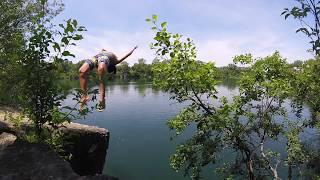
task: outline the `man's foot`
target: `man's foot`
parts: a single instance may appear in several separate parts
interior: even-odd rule
[[[88,102],[90,98],[88,97],[90,96],[84,95],[86,96],[82,96],[80,100],[80,103],[85,104],[87,103],[85,102]]]
[[[105,100],[101,101],[99,101],[99,104],[97,105],[97,109],[100,113],[101,112],[105,109]]]
[[[87,96],[83,96],[80,100],[80,109],[79,109],[80,111],[81,113],[89,100],[89,97]]]

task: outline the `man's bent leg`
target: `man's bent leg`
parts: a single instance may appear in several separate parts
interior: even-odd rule
[[[80,101],[82,102],[80,103],[84,103],[88,100],[87,89],[87,83],[88,85],[87,79],[87,75],[90,70],[90,67],[88,63],[85,63],[80,67],[79,72],[79,77],[80,87],[83,93],[84,93]]]
[[[100,106],[103,110],[105,107],[105,80],[104,76],[106,72],[106,67],[105,63],[99,63],[97,72],[99,77],[99,89],[100,97],[99,104],[100,102]]]

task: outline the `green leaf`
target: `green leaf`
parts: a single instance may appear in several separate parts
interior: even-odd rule
[[[78,34],[74,37],[73,36],[73,40],[79,40],[83,39],[83,36]]]
[[[167,22],[162,22],[161,25],[162,28],[165,28],[167,26]]]
[[[41,5],[46,5],[44,4],[48,1],[46,0],[41,0],[40,3],[41,1]]]
[[[171,51],[170,56],[172,59],[175,55],[175,53],[173,52],[172,53]]]
[[[291,14],[290,15],[289,13],[285,15],[285,19],[287,19]]]
[[[52,37],[52,34],[48,31],[47,30],[46,35],[49,39],[50,38]]]
[[[61,42],[65,43],[63,44],[68,44],[69,42],[68,38],[67,37],[63,37],[61,40]]]
[[[70,32],[72,33],[74,30],[74,29],[70,23],[68,23],[67,26],[66,30],[65,28],[65,33]]]
[[[76,56],[72,54],[68,51],[65,51],[61,54],[64,56],[70,56],[74,57]]]
[[[58,49],[59,53],[61,51],[60,46],[59,44],[55,42],[53,46],[54,50],[57,51]]]
[[[296,33],[300,32],[300,31],[308,35],[309,37],[310,35],[310,33],[307,28],[300,28],[296,30]]]
[[[76,27],[77,27],[78,23],[77,20],[74,19],[72,22],[73,26]]]
[[[152,15],[152,19],[155,21],[159,20],[158,19],[158,16],[156,15]]]
[[[289,11],[288,8],[285,8],[283,12],[280,14],[282,15],[288,12]]]
[[[78,31],[87,31],[85,27],[84,26],[80,26],[78,29]]]

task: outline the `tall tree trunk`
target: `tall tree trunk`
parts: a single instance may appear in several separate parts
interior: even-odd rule
[[[247,160],[247,167],[249,178],[251,180],[255,180],[255,178],[253,170],[253,163],[252,159],[248,159],[250,160]]]
[[[292,178],[292,167],[290,163],[289,162],[288,173],[288,180],[291,180]]]

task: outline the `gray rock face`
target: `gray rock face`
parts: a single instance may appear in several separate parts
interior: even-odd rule
[[[11,180],[20,179],[33,179],[31,180],[44,179],[117,179],[112,177],[101,175],[105,162],[109,139],[109,133],[106,129],[90,126],[75,123],[65,124],[61,131],[63,134],[63,149],[67,155],[71,153],[70,164],[57,155],[56,153],[47,146],[42,144],[32,144],[16,140],[16,134],[22,133],[15,131],[14,126],[7,121],[2,121],[0,117],[0,180],[5,179]],[[26,131],[30,127],[30,123],[26,123],[22,125]]]
[[[71,124],[66,124],[65,128],[61,129],[64,135],[63,137],[63,141],[68,143],[65,143],[63,149],[68,153],[72,154],[70,161],[69,161],[71,165],[75,172],[81,175],[88,175],[101,174],[105,163],[106,155],[109,142],[109,133],[106,129],[74,123],[69,123]]]
[[[17,138],[17,137],[11,134],[3,132],[3,133],[0,134],[0,153],[1,155],[1,151],[5,149],[8,146],[14,143]]]
[[[47,146],[39,144],[32,144],[20,141],[16,141],[16,142],[4,149],[0,155],[0,179],[6,179],[10,180],[21,179],[32,179],[36,180],[45,179],[75,179],[80,176],[73,172],[70,166],[50,149]]]
[[[0,180],[22,180],[20,179],[36,180],[87,180],[85,179],[92,180],[96,179],[107,180],[117,179],[103,175],[93,176],[81,176],[75,173],[70,166],[68,162],[65,161],[61,158],[53,151],[47,146],[42,144],[33,144],[17,140],[13,144],[8,146],[3,150],[1,151],[0,158]]]
[[[14,127],[9,124],[9,123],[5,121],[1,121],[1,118],[0,120],[0,133],[5,132],[6,132],[10,133],[15,134],[15,131],[13,129]]]

